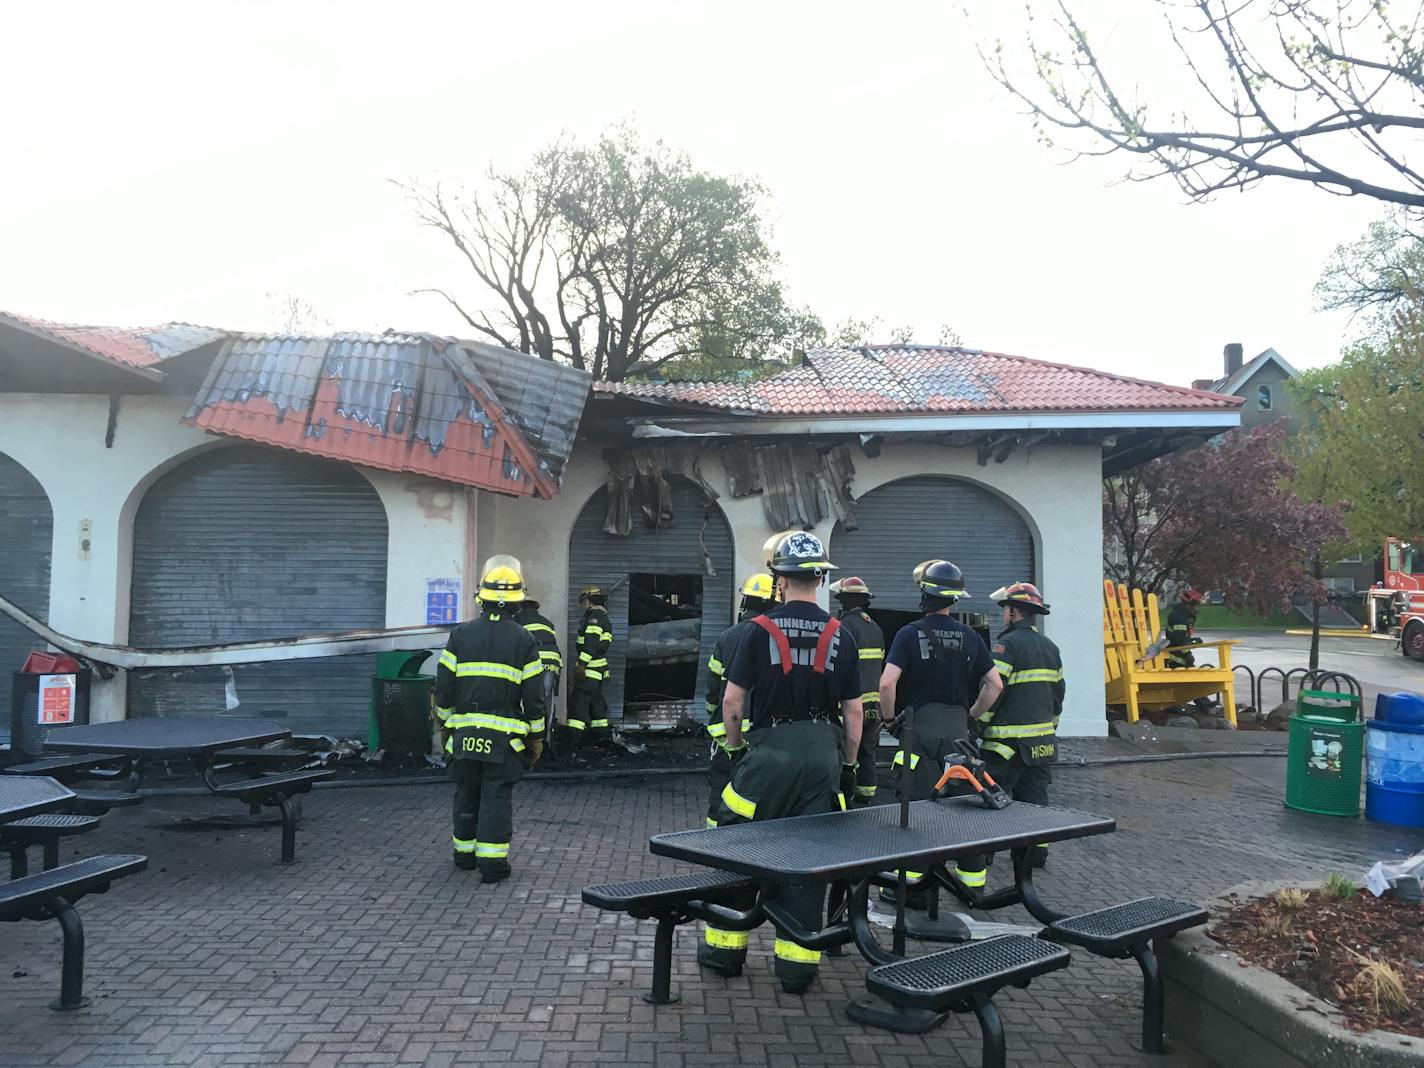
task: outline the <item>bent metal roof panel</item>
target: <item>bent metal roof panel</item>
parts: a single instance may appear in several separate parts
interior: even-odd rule
[[[222,339],[227,334],[220,329],[184,323],[168,323],[159,326],[128,328],[66,324],[0,311],[0,321],[63,344],[103,361],[133,369],[151,369],[165,360]]]
[[[220,351],[184,421],[212,432],[381,469],[411,473],[515,495],[550,498],[558,491],[559,475],[572,447],[573,434],[544,433],[534,445],[464,347],[456,342],[427,335],[343,333],[328,337],[235,335]],[[587,375],[562,368],[580,381],[562,392],[587,396]]]
[[[824,416],[899,413],[1074,412],[1217,410],[1234,412],[1241,404],[1240,398],[1110,374],[1086,368],[961,347],[890,345],[809,350],[802,365],[754,382],[598,383],[596,392],[666,402],[675,405],[759,415]]]

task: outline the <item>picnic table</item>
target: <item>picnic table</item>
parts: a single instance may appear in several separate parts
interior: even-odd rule
[[[1017,802],[1000,811],[988,808],[968,796],[910,803],[908,826],[903,826],[900,806],[873,806],[849,811],[746,823],[658,835],[650,839],[650,852],[753,878],[762,889],[757,908],[740,919],[742,923],[770,919],[809,948],[825,948],[851,941],[871,965],[891,964],[904,956],[904,902],[898,910],[894,950],[881,947],[869,921],[869,890],[873,880],[884,873],[909,870],[929,872],[948,888],[958,887],[945,868],[945,861],[966,855],[1010,851],[1015,852],[1015,886],[976,905],[993,909],[1022,901],[1032,912],[1058,916],[1042,904],[1034,887],[1028,853],[1032,846],[1111,832],[1116,826],[1114,819],[1067,809]],[[775,903],[775,885],[790,883],[840,884],[840,903],[821,932],[804,931]],[[930,1022],[922,1012],[889,1007],[870,1000],[855,1001],[848,1011],[854,1019],[895,1030],[923,1031]]]
[[[974,1013],[981,1028],[984,1068],[1001,1068],[1006,1062],[1005,1035],[992,998],[1006,987],[1026,987],[1031,980],[1070,964],[1069,945],[1109,959],[1136,959],[1143,973],[1143,1050],[1163,1053],[1164,989],[1152,944],[1207,921],[1207,913],[1194,903],[1149,896],[1072,916],[1047,906],[1034,884],[1032,847],[1114,831],[1114,818],[1016,801],[997,809],[970,795],[858,809],[661,834],[650,838],[651,853],[692,862],[711,870],[584,888],[582,899],[593,907],[658,921],[651,992],[644,997],[656,1005],[677,1001],[670,988],[672,937],[676,926],[699,919],[726,930],[748,931],[770,921],[779,935],[811,950],[829,950],[852,942],[871,966],[865,980],[872,997],[855,1000],[845,1010],[853,1020],[894,1031],[917,1033],[939,1026],[950,1013]],[[947,889],[976,910],[1021,903],[1042,929],[1002,934],[916,957],[905,955],[905,871],[925,872],[920,880]],[[962,856],[1003,851],[1012,853],[1014,884],[988,893],[965,889],[950,874],[945,862]],[[819,930],[807,930],[782,904],[779,888],[789,884],[829,885],[831,907]],[[871,928],[868,903],[871,885],[899,886],[893,949],[883,948]],[[755,890],[755,903],[747,909],[743,895]]]
[[[63,807],[75,798],[73,792],[52,778],[44,777],[0,777],[0,824],[21,820]]]
[[[124,754],[131,762],[128,790],[136,791],[140,785],[146,759],[188,758],[213,794],[243,801],[255,815],[263,805],[275,807],[281,812],[283,832],[282,859],[285,864],[294,862],[295,832],[299,811],[294,802],[296,795],[308,792],[315,782],[331,777],[335,772],[325,769],[288,771],[224,784],[215,774],[224,752],[291,738],[291,731],[276,721],[216,716],[199,717],[148,717],[52,729],[45,740],[46,749],[63,752]]]
[[[145,759],[189,758],[207,782],[216,753],[224,749],[259,745],[289,738],[291,731],[275,721],[215,716],[200,717],[146,717],[50,729],[45,741],[45,749],[60,752],[101,753],[122,754],[131,760],[130,789],[138,789]]]

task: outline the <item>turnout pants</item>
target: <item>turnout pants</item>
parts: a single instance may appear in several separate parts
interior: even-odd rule
[[[718,826],[722,793],[731,780],[731,761],[724,747],[716,742],[712,742],[709,775],[709,801],[706,817],[706,825],[710,828]]]
[[[571,695],[567,725],[575,734],[575,745],[591,738],[601,739],[607,737],[609,732],[608,707],[603,695],[602,681],[581,677],[575,679]]]
[[[449,763],[450,775],[455,784],[452,834],[455,866],[468,869],[479,867],[480,871],[507,872],[512,832],[512,790],[524,771],[521,758],[511,750],[506,752],[503,763],[484,763],[471,759],[454,759]]]
[[[1027,764],[1017,750],[1011,759],[985,747],[980,753],[989,773],[1015,800],[1042,805],[1048,804],[1051,779],[1051,767],[1049,763]],[[986,885],[987,869],[993,855],[974,855],[957,859],[953,874],[964,887],[980,891]],[[1047,854],[1047,845],[1034,846],[1035,853]],[[1034,738],[1026,741],[1040,742],[1044,739]],[[1008,746],[1012,743],[999,742]]]
[[[863,718],[861,739],[857,753],[858,767],[854,803],[862,805],[870,804],[874,800],[877,793],[877,772],[876,761],[878,756],[881,727],[878,706],[872,710],[867,710]]]
[[[942,774],[946,756],[958,753],[957,743],[968,737],[968,713],[967,708],[931,702],[914,710],[913,732],[909,757],[911,770],[911,800],[924,800],[930,798],[935,784]],[[894,759],[893,766],[897,789],[906,755],[903,742]]]
[[[844,810],[846,801],[839,791],[842,732],[829,721],[797,721],[757,730],[748,740],[751,748],[731,766],[731,779],[722,792],[717,819],[719,825]],[[804,989],[817,975],[821,952],[805,948],[790,939],[775,938],[775,973],[787,988]],[[810,931],[820,930],[824,922],[826,888],[823,883],[785,884],[780,887],[781,900],[797,921]],[[708,926],[705,937],[717,963],[727,966],[740,965],[746,957],[748,933],[727,931]],[[753,890],[747,900],[731,903],[734,908],[749,908],[756,898]]]

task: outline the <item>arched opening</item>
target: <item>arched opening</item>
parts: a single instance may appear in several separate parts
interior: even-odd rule
[[[866,580],[874,594],[871,613],[890,638],[898,628],[918,617],[919,593],[910,576],[915,566],[926,559],[946,558],[962,568],[970,596],[962,605],[961,619],[980,630],[997,629],[996,610],[987,597],[995,589],[1015,581],[1036,580],[1036,559],[1033,532],[1016,507],[991,490],[970,481],[937,475],[918,475],[880,485],[856,500],[857,529],[848,531],[838,523],[832,535],[831,556],[842,576],[854,574]]]
[[[129,640],[136,646],[156,647],[271,639],[315,632],[381,627],[385,623],[388,528],[384,506],[371,484],[352,467],[245,444],[198,454],[160,477],[147,490],[134,515]],[[219,667],[185,672],[135,672],[130,678],[128,701],[130,716],[224,713],[280,719],[298,733],[365,736],[374,656],[357,656],[237,666],[230,679]]]
[[[732,621],[734,552],[731,530],[719,506],[691,481],[676,478],[672,485],[672,519],[656,527],[646,519],[635,497],[632,530],[628,536],[610,535],[603,530],[608,511],[608,492],[601,488],[588,500],[572,527],[569,551],[569,615],[571,644],[580,620],[578,600],[582,587],[596,585],[609,591],[608,609],[614,635],[604,693],[613,720],[652,725],[670,724],[686,716],[701,720],[707,661],[718,636]],[[570,664],[578,652],[569,650]]]
[[[10,457],[0,453],[0,594],[42,620],[48,619],[51,556],[53,541],[53,514],[49,499],[42,485],[27,469]],[[11,706],[11,672],[19,669],[29,651],[43,648],[45,644],[30,632],[6,617],[0,618],[0,721],[9,726]]]

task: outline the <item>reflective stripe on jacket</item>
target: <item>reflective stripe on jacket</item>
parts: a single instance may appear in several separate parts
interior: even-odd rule
[[[518,614],[517,620],[535,639],[539,647],[539,655],[546,671],[560,672],[562,668],[562,658],[557,639],[557,633],[551,621],[535,610],[526,608]]]
[[[437,665],[435,689],[436,713],[445,728],[482,727],[515,736],[542,737],[546,727],[542,681],[543,668],[536,639],[513,619],[490,611],[478,619],[460,625],[453,631]]]
[[[879,715],[879,682],[886,654],[883,631],[862,609],[844,609],[838,616],[844,626],[854,638],[859,652],[859,664],[863,690],[862,697],[866,716]]]
[[[1063,703],[1065,688],[1060,654],[1055,644],[1040,633],[1035,625],[1021,620],[1006,628],[992,647],[991,653],[1004,685],[1003,693],[992,712],[984,717],[983,737],[990,739],[1038,738],[1055,734]]]
[[[612,641],[611,622],[605,609],[601,606],[594,606],[585,611],[576,640],[580,666],[586,679],[602,682],[608,667],[607,652]]]
[[[719,741],[725,737],[726,730],[723,720],[722,701],[726,686],[725,675],[731,659],[747,629],[752,626],[749,619],[744,619],[725,629],[718,637],[708,663],[708,677],[704,705],[707,716],[707,730],[710,737]],[[744,723],[744,732],[750,728],[750,723]]]

